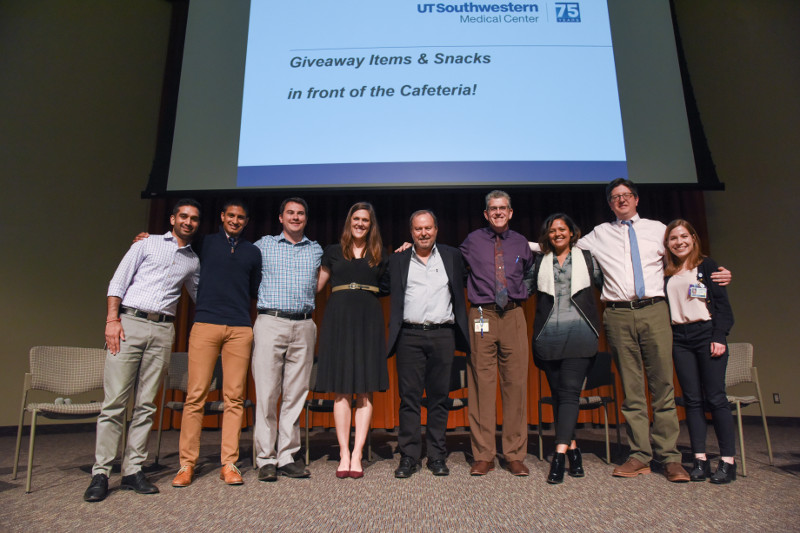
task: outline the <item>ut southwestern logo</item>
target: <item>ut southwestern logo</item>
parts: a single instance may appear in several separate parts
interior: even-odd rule
[[[417,9],[419,13],[518,13],[538,13],[538,5],[534,3],[530,4],[520,4],[511,2],[500,4],[493,3],[489,4],[467,2],[456,4],[434,3],[417,4]]]
[[[556,22],[581,22],[579,2],[555,2],[556,16]]]

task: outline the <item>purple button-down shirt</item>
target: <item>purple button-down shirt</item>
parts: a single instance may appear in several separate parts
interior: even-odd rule
[[[495,302],[495,265],[494,261],[495,239],[495,233],[491,228],[487,227],[471,232],[459,247],[469,268],[467,284],[468,298],[473,305],[487,305]],[[520,234],[511,230],[507,230],[499,235],[502,240],[506,281],[510,300],[522,301],[528,298],[528,292],[523,280],[525,274],[533,264],[533,255],[530,249],[527,239]]]

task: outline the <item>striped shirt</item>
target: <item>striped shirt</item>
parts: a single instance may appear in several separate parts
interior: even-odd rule
[[[181,248],[170,231],[162,235],[154,235],[133,244],[119,265],[109,285],[107,296],[121,298],[123,306],[134,308],[149,313],[157,313],[174,316],[181,292],[181,288],[185,285],[192,299],[196,298],[200,269],[199,259],[189,244]]]
[[[314,311],[317,279],[323,251],[320,245],[304,236],[302,240],[295,244],[291,242],[282,233],[277,236],[264,236],[253,244],[261,251],[262,261],[262,277],[258,292],[257,309],[275,309],[289,313],[309,313]]]

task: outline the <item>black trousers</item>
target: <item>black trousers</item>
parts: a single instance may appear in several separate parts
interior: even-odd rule
[[[729,354],[727,348],[723,356],[711,358],[710,351],[712,328],[711,321],[680,325],[673,325],[673,357],[676,371],[685,402],[686,418],[693,453],[705,453],[706,449],[705,445],[707,428],[705,413],[706,409],[710,411],[720,450],[722,456],[731,457],[735,456],[735,433],[733,417],[730,411],[725,390],[725,376]]]
[[[555,444],[569,444],[574,438],[574,434],[579,412],[579,399],[587,373],[596,357],[592,356],[587,358],[568,358],[560,360],[545,360],[534,358],[535,365],[544,371],[551,391],[551,395],[554,401],[554,420],[556,429]]]
[[[402,329],[397,342],[397,370],[400,400],[398,446],[402,455],[419,461],[421,456],[421,402],[424,390],[427,397],[427,420],[426,431],[427,455],[429,460],[446,459],[445,435],[449,412],[447,402],[449,394],[450,377],[455,348],[454,330],[448,328],[427,331]]]

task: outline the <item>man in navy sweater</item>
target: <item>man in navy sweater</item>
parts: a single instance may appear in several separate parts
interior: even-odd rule
[[[173,487],[185,487],[191,483],[198,457],[204,407],[217,357],[222,354],[223,376],[222,390],[225,406],[222,425],[220,478],[230,485],[239,485],[243,483],[241,474],[235,464],[239,457],[239,446],[246,378],[249,366],[253,336],[250,313],[251,299],[256,297],[261,278],[261,253],[254,245],[239,237],[249,220],[247,209],[241,202],[233,200],[225,204],[221,213],[222,228],[219,233],[206,236],[202,241],[199,252],[201,268],[201,275],[198,288],[195,321],[190,334],[188,361],[188,390],[183,412],[180,440],[180,469],[172,483]]]

